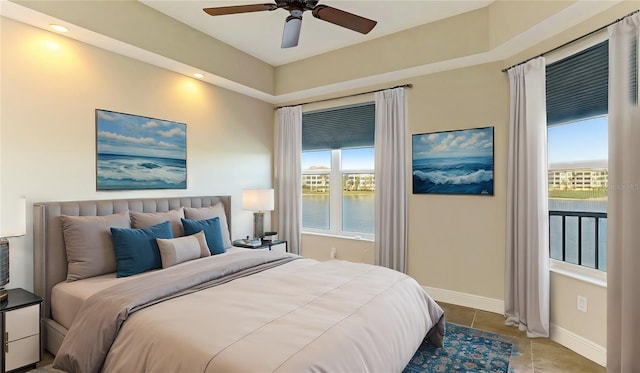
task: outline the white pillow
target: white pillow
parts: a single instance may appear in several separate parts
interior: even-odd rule
[[[156,239],[161,256],[162,268],[166,268],[180,263],[202,257],[206,257],[211,255],[210,251],[207,245],[204,232],[202,231],[192,235],[169,239]]]

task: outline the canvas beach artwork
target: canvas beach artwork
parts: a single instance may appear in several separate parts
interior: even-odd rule
[[[104,110],[96,108],[96,180],[97,190],[167,189],[187,189],[186,141],[186,124],[182,123]]]
[[[494,127],[489,127],[419,134],[412,135],[412,168],[413,194],[454,194],[477,195],[494,195]]]

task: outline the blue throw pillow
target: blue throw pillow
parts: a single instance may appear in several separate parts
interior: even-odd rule
[[[165,222],[145,228],[137,229],[116,228],[110,227],[117,265],[116,277],[124,277],[133,275],[162,267],[161,257],[157,243],[155,238],[167,239],[174,238],[169,220]]]
[[[207,244],[212,255],[224,253],[226,250],[223,243],[221,226],[219,217],[215,217],[207,220],[195,220],[182,218],[181,220],[184,228],[185,235],[190,235],[195,234],[201,231],[204,231]]]

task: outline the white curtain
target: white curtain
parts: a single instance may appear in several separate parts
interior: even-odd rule
[[[549,248],[548,207],[546,107],[545,80],[545,59],[541,57],[509,69],[510,87],[510,124],[507,181],[507,228],[505,290],[505,308],[506,324],[517,326],[531,337],[549,337]]]
[[[408,136],[406,118],[406,101],[404,88],[396,88],[375,93],[376,116],[375,123],[375,181],[376,185],[375,198],[375,250],[376,264],[402,272],[406,272],[407,235],[406,230],[406,140]]]
[[[638,48],[640,14],[635,14],[609,27],[609,162],[607,268],[607,368],[609,372],[640,372],[640,357],[637,350],[640,345],[640,253],[640,112],[637,101],[637,79],[631,77],[635,74],[637,78]]]
[[[300,250],[301,204],[301,165],[300,161],[302,148],[302,106],[286,107],[278,109],[279,126],[278,130],[277,187],[278,193],[278,237],[288,241],[288,248],[291,253],[299,254]]]

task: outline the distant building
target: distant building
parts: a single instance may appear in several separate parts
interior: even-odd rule
[[[330,175],[326,174],[306,174],[302,176],[302,181],[303,191],[314,192],[319,192],[323,193],[329,191],[329,187]]]
[[[329,169],[321,166],[314,166],[304,171],[302,177],[302,186],[303,192],[316,193],[324,193],[329,191],[330,181]],[[343,190],[348,191],[375,191],[375,175],[371,173],[345,173],[342,182]],[[309,173],[312,172],[317,172],[320,171],[319,173]]]
[[[375,191],[375,174],[347,174],[343,181],[344,181],[344,191]]]
[[[590,162],[579,162],[559,164],[551,164],[548,173],[548,184],[550,190],[591,190],[605,188],[608,186],[608,171],[606,161],[594,161]]]

